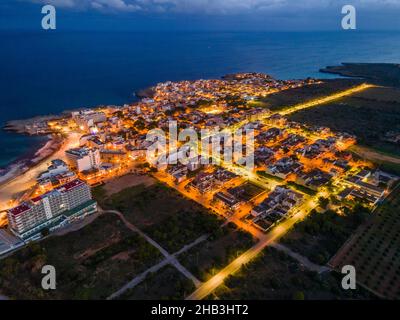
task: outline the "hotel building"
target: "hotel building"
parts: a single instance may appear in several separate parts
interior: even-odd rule
[[[90,188],[87,184],[80,180],[74,180],[38,197],[33,198],[29,201],[25,202],[14,208],[8,210],[7,214],[11,231],[24,240],[33,240],[41,237],[41,231],[45,229],[52,231],[60,227],[93,213],[97,211],[97,203],[92,198]]]
[[[97,149],[91,149],[83,147],[84,148],[78,148],[70,149],[66,151],[66,156],[68,160],[69,165],[74,168],[79,172],[88,171],[94,169],[98,169],[101,163],[100,151]]]

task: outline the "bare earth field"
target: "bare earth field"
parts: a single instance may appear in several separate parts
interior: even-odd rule
[[[116,178],[107,182],[104,186],[107,196],[110,196],[121,191],[126,188],[137,186],[142,184],[147,187],[150,186],[155,183],[155,181],[152,177],[145,175],[139,175],[129,174],[124,176]]]

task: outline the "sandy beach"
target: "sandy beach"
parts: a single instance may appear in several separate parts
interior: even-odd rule
[[[4,170],[2,175],[0,175],[0,186],[7,183],[11,180],[16,178],[20,175],[27,171],[31,168],[39,164],[60,149],[63,143],[63,139],[59,137],[55,136],[51,136],[49,140],[38,150],[33,154],[27,156],[23,159],[18,160],[17,162],[13,163]]]
[[[27,159],[14,167],[12,171],[0,177],[0,211],[5,210],[14,204],[13,201],[18,200],[18,197],[33,186],[35,185],[38,174],[47,169],[48,162],[54,159],[65,159],[65,150],[75,147],[79,144],[79,134],[70,134],[67,139],[63,139],[59,138],[48,142],[45,146],[41,148],[33,155],[32,159]]]

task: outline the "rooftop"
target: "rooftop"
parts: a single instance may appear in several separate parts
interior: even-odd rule
[[[14,216],[16,216],[24,212],[28,211],[31,207],[28,203],[23,203],[18,206],[11,209],[8,211]]]
[[[77,179],[63,185],[56,188],[59,192],[66,192],[70,190],[83,184],[84,184],[84,182],[78,179]]]

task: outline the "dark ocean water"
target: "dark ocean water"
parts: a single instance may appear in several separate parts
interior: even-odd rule
[[[205,78],[218,78],[227,73],[249,71],[265,72],[282,79],[312,77],[332,77],[318,72],[321,67],[347,62],[400,62],[400,33],[390,32],[318,32],[296,33],[155,33],[59,32],[8,32],[0,31],[0,125],[9,120],[59,112],[66,109],[103,104],[121,104],[132,101],[134,91],[162,81]],[[37,143],[35,139],[0,132],[0,167],[5,166],[27,152]]]

